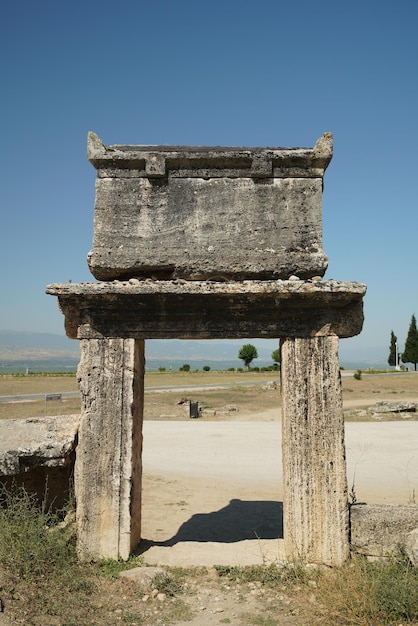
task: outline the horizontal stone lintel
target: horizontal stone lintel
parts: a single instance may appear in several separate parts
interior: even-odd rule
[[[247,177],[256,178],[308,176],[322,177],[332,157],[332,133],[326,133],[320,137],[313,148],[280,148],[204,146],[118,145],[106,146],[95,133],[89,131],[87,153],[89,160],[97,170],[99,177],[143,177],[154,178],[174,176],[179,177],[225,177],[232,178]]]
[[[222,282],[174,280],[163,281],[130,279],[126,281],[56,284],[48,285],[45,292],[58,297],[60,307],[65,317],[66,334],[73,339],[111,337],[154,339],[178,338],[185,339],[308,337],[334,335],[341,337],[350,337],[360,333],[363,325],[363,297],[366,291],[365,284],[352,282],[297,280]]]

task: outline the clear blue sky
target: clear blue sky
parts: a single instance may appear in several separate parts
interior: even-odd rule
[[[418,0],[355,0],[349,3],[331,1],[211,0],[130,0],[118,2],[87,0],[70,2],[18,0],[4,4],[0,25],[2,108],[1,123],[1,294],[0,329],[64,333],[63,320],[54,298],[43,294],[47,283],[92,280],[85,261],[92,239],[95,171],[85,158],[87,130],[95,130],[106,144],[128,143],[273,146],[310,147],[326,130],[334,133],[334,158],[326,173],[323,208],[324,249],[330,259],[326,277],[367,283],[364,332],[349,345],[362,352],[378,346],[387,349],[392,328],[403,346],[412,313],[418,314],[417,266],[416,255],[418,232]]]

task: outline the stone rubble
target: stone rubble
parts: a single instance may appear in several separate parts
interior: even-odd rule
[[[10,419],[0,420],[0,484],[9,490],[13,485],[18,487],[23,486],[25,490],[35,495],[41,503],[44,499],[46,504],[58,509],[64,506],[69,498],[71,477],[73,472],[80,419],[80,415],[62,415],[22,419]]]

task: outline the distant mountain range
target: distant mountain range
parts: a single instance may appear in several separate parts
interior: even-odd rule
[[[251,343],[257,347],[258,357],[252,364],[260,366],[272,364],[271,354],[279,345],[278,340],[248,339],[240,340],[208,340],[204,341],[194,340],[146,340],[146,356],[148,369],[155,369],[162,367],[176,369],[184,363],[189,363],[193,369],[198,369],[207,363],[213,369],[243,366],[238,357],[239,348],[246,343]],[[55,371],[61,371],[54,368],[75,369],[80,356],[78,341],[69,339],[64,335],[48,333],[37,333],[0,330],[0,370],[9,367],[30,368],[43,371],[47,371],[51,368]],[[343,340],[340,345],[340,362],[346,369],[387,368],[387,350],[380,348],[359,349],[354,340]]]
[[[78,342],[73,340],[68,339],[65,335],[60,335],[49,333],[39,333],[8,331],[0,331],[0,359],[7,359],[14,360],[36,358],[38,359],[43,357],[48,358],[56,356],[62,356],[75,357],[79,355],[79,349]]]

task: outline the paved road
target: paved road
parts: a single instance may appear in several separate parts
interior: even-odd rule
[[[66,398],[80,396],[79,392],[52,392],[48,393],[40,393],[28,394],[12,395],[8,395],[0,396],[0,402],[11,402],[28,401],[41,399],[45,399],[46,396],[54,396],[61,395],[63,399]]]

